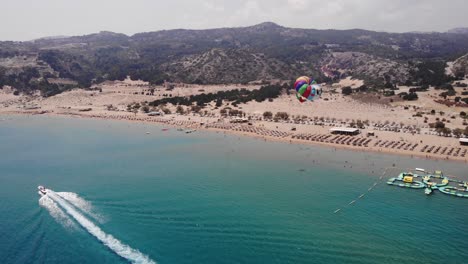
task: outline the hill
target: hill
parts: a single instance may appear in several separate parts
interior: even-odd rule
[[[351,30],[323,30],[288,28],[269,22],[241,28],[225,28],[202,30],[188,30],[180,29],[141,33],[131,36],[110,32],[102,32],[83,36],[44,38],[28,42],[0,42],[0,86],[8,85],[27,93],[40,90],[46,97],[74,87],[86,87],[108,80],[123,80],[128,76],[155,84],[159,84],[165,81],[191,83],[215,84],[278,80],[291,80],[300,75],[310,75],[322,81],[330,81],[351,75],[364,79],[370,84],[382,85],[388,82],[408,82],[419,83],[424,79],[429,79],[433,82],[443,82],[444,66],[447,61],[452,61],[468,52],[468,35],[457,32],[445,33],[384,33],[357,29]]]

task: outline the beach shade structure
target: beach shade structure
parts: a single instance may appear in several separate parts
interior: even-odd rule
[[[360,132],[360,130],[356,128],[338,127],[334,127],[336,128],[331,128],[330,131],[333,134],[350,135],[358,135]]]
[[[463,145],[468,146],[468,138],[460,138],[459,141],[461,145]]]
[[[302,76],[298,78],[297,78],[295,83],[294,84],[294,88],[296,91],[296,96],[298,100],[302,103],[308,100],[313,101],[319,99],[322,92],[320,85],[317,84],[316,81],[306,76]]]

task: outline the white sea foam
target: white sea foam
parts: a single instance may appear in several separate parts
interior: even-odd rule
[[[109,234],[107,234],[98,227],[76,209],[68,202],[60,196],[51,190],[47,190],[49,197],[54,201],[62,208],[71,216],[85,229],[92,235],[114,252],[118,255],[124,258],[133,263],[151,263],[155,264],[156,262],[151,259],[137,250],[132,248],[129,246],[124,244],[120,241]]]
[[[47,196],[42,196],[39,200],[39,205],[47,209],[52,217],[58,222],[62,224],[63,226],[71,228],[75,228],[76,226],[75,224],[69,216],[57,205],[55,201],[50,198],[46,195]]]
[[[78,195],[78,194],[71,192],[56,192],[57,195],[64,199],[83,212],[90,216],[96,220],[100,223],[101,223],[105,222],[103,217],[99,214],[95,212],[93,207],[91,203]]]

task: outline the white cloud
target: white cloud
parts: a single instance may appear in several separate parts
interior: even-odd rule
[[[293,10],[298,11],[304,11],[308,6],[307,0],[288,0],[287,2],[289,7]]]

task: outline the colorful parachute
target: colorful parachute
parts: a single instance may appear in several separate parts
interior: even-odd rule
[[[321,93],[321,88],[315,81],[308,77],[304,76],[302,76],[297,79],[294,85],[294,87],[296,91],[296,96],[298,100],[302,103],[308,100],[312,101],[316,100],[320,97]]]

